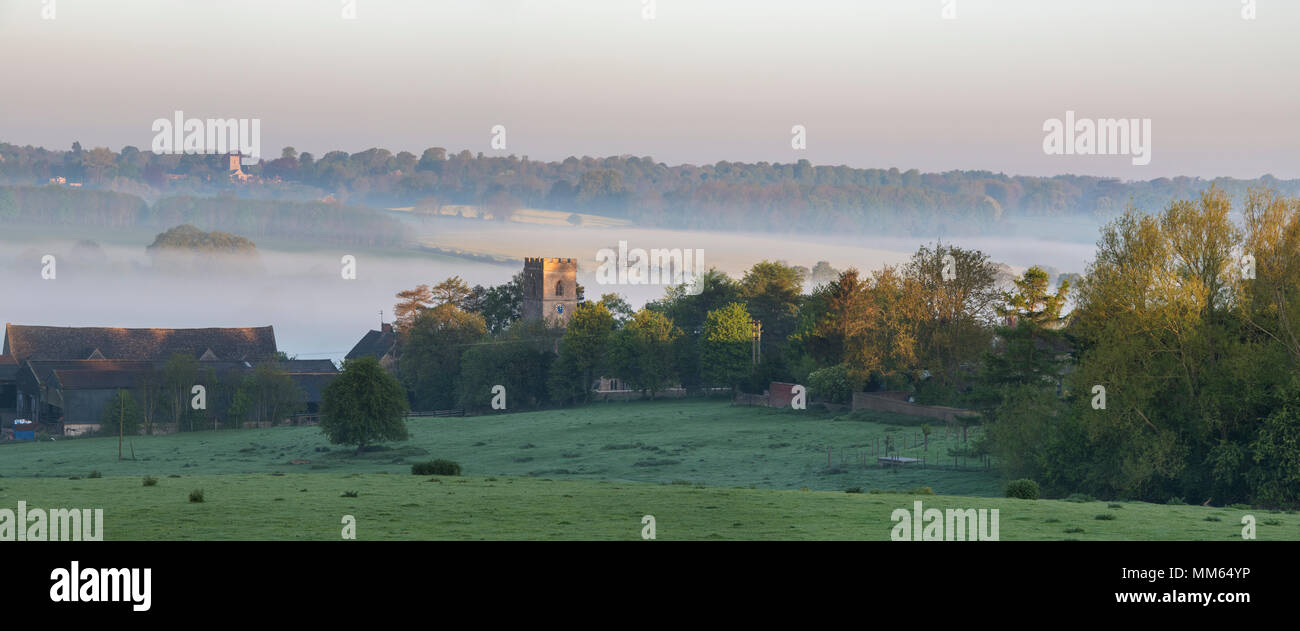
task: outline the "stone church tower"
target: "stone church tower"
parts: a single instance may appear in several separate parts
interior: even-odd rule
[[[565,325],[577,306],[577,260],[572,258],[543,258],[527,257],[525,261],[523,273],[523,319],[543,319]]]

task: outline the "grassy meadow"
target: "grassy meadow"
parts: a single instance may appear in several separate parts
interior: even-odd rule
[[[519,539],[640,540],[643,515],[655,515],[658,540],[889,540],[892,511],[921,500],[926,508],[999,508],[1001,540],[1083,540],[1240,539],[1242,515],[1255,515],[1259,539],[1300,539],[1300,515],[1260,510],[1118,502],[1032,501],[1000,498],[1002,482],[994,472],[882,468],[859,460],[879,438],[908,439],[903,455],[941,457],[962,439],[937,427],[928,447],[911,445],[919,427],[899,424],[900,418],[735,407],[725,402],[661,401],[595,404],[584,408],[445,419],[411,419],[411,440],[355,455],[351,448],[329,445],[314,426],[190,433],[129,439],[119,463],[115,436],[0,445],[0,506],[104,508],[106,540],[340,540],[343,515],[356,517],[358,539]],[[411,475],[410,464],[436,458],[450,459],[462,464],[464,477]],[[188,500],[195,489],[203,489],[204,502]],[[918,487],[930,487],[937,495],[910,493]],[[827,468],[827,447],[832,447],[832,466]],[[145,487],[144,475],[158,481]]]
[[[941,425],[932,433],[929,449],[912,445],[920,434],[919,427],[847,419],[884,417],[833,415],[824,412],[738,407],[724,401],[672,401],[595,404],[579,408],[441,419],[423,418],[407,421],[411,439],[355,455],[353,449],[329,444],[317,427],[283,427],[268,429],[199,432],[130,438],[123,451],[129,460],[117,461],[117,437],[74,439],[0,446],[0,477],[67,477],[99,471],[103,476],[200,475],[251,473],[409,473],[410,463],[440,458],[459,462],[465,475],[499,475],[660,483],[681,481],[708,486],[822,490],[931,488],[938,494],[1000,496],[1002,484],[993,472],[908,468],[903,470],[877,467],[871,454],[875,443],[890,435],[896,443],[909,442],[902,455],[919,458],[924,455],[951,468],[953,462],[946,449],[960,443],[960,435],[945,436]],[[827,447],[831,450],[831,468],[827,467]]]

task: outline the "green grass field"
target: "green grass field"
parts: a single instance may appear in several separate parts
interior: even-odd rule
[[[34,507],[104,508],[104,540],[341,540],[343,515],[355,516],[357,539],[422,540],[536,539],[541,540],[639,540],[644,515],[654,515],[658,540],[889,540],[894,509],[911,509],[917,499],[927,508],[999,508],[1000,540],[1158,540],[1163,539],[1240,540],[1242,514],[1256,515],[1259,540],[1300,538],[1300,516],[1260,511],[1130,503],[1074,503],[1065,501],[804,491],[759,490],[517,477],[457,477],[374,474],[309,473],[204,475],[161,478],[156,486],[144,487],[136,477],[109,477],[94,479],[0,479],[0,508],[14,509],[20,499]],[[191,489],[204,490],[205,502],[192,504],[188,498]]]
[[[117,461],[117,437],[0,445],[0,475],[7,477],[71,477],[98,471],[106,476],[129,475],[265,473],[409,473],[410,463],[442,457],[462,464],[464,475],[544,476],[549,478],[654,482],[685,481],[709,486],[823,490],[932,488],[937,494],[1001,496],[1001,485],[995,473],[912,468],[901,470],[876,466],[871,455],[874,442],[889,434],[899,443],[906,434],[909,446],[902,455],[920,457],[925,454],[952,467],[947,448],[961,443],[956,435],[945,441],[941,427],[932,435],[929,450],[910,446],[919,434],[919,428],[837,419],[824,413],[737,407],[718,401],[660,401],[596,404],[582,408],[458,418],[409,420],[410,440],[356,456],[350,448],[330,445],[316,427],[284,427],[261,430],[196,432],[165,436],[132,438],[125,449],[128,458],[133,448],[137,460]],[[827,447],[831,448],[832,468],[827,468]]]
[[[642,515],[655,515],[659,539],[889,539],[892,511],[921,500],[926,508],[999,508],[1001,540],[1042,539],[1240,539],[1242,515],[1255,514],[1259,539],[1300,539],[1300,515],[1259,510],[1105,502],[1029,501],[1000,498],[1002,483],[994,472],[881,468],[856,459],[886,435],[909,442],[903,455],[943,457],[960,439],[937,430],[928,449],[909,446],[918,428],[817,413],[734,407],[725,402],[663,401],[598,404],[583,408],[462,418],[410,420],[411,440],[354,456],[350,448],[329,445],[314,426],[131,438],[136,459],[118,462],[116,437],[0,444],[0,508],[14,509],[20,500],[32,507],[104,508],[106,540],[340,539],[342,515],[355,515],[359,539],[640,539]],[[466,477],[411,476],[409,464],[438,457],[460,462]],[[929,486],[939,495],[879,492]],[[189,491],[202,488],[206,501],[190,503]],[[145,474],[159,479],[156,486],[142,486]],[[832,447],[832,467],[827,469],[827,446]]]

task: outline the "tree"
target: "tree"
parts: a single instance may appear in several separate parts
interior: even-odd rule
[[[135,398],[139,403],[140,416],[144,431],[147,435],[152,435],[155,422],[165,404],[165,399],[163,393],[163,376],[158,370],[149,370],[141,375],[136,382]]]
[[[360,454],[366,445],[386,441],[405,441],[408,436],[405,417],[409,410],[404,390],[400,382],[379,365],[374,357],[361,357],[345,361],[342,373],[323,390],[321,429],[331,443],[343,445],[357,445],[356,454]]]
[[[134,397],[126,390],[118,390],[103,408],[100,419],[100,434],[116,436],[120,434],[129,435],[136,435],[139,431],[141,417],[139,407]]]
[[[482,341],[486,334],[486,326],[481,315],[464,312],[455,303],[445,303],[421,312],[399,339],[398,371],[405,386],[410,393],[412,406],[424,410],[448,409],[454,406],[458,398],[457,380],[460,374],[462,354],[473,344]]]
[[[162,370],[162,390],[165,410],[179,432],[182,428],[182,420],[191,421],[189,429],[193,429],[192,422],[194,415],[191,406],[192,389],[198,382],[199,363],[195,357],[181,353],[175,353],[166,361]]]
[[[446,160],[446,150],[440,147],[433,147],[424,150],[416,166],[417,170],[428,171],[441,172],[442,167]]]
[[[495,335],[504,331],[514,323],[522,318],[523,292],[523,282],[522,273],[517,273],[509,283],[498,285],[488,288],[483,298],[479,312],[485,321],[488,331]]]
[[[831,266],[828,261],[818,261],[811,270],[809,280],[814,288],[828,283],[832,283],[836,281],[840,275],[840,271]]]
[[[472,294],[472,290],[468,286],[459,276],[453,276],[432,287],[430,291],[433,306],[450,304],[461,307]]]
[[[247,419],[259,424],[266,423],[274,425],[288,416],[302,410],[305,406],[305,395],[288,374],[275,362],[263,362],[256,367],[251,375],[247,375],[242,381],[234,396],[232,405],[231,416],[241,420]]]
[[[459,406],[466,409],[486,409],[493,398],[493,386],[500,385],[506,389],[508,409],[517,409],[537,406],[549,401],[547,381],[555,355],[553,349],[561,334],[560,330],[548,329],[542,320],[520,320],[497,336],[489,343],[470,346],[462,356],[459,386]]]
[[[549,383],[552,399],[563,402],[587,402],[597,370],[604,369],[609,340],[614,328],[614,319],[602,302],[590,303],[580,303],[568,323],[566,331],[560,341],[559,355],[553,368]]]
[[[610,345],[610,369],[632,388],[648,391],[651,397],[671,385],[675,376],[674,365],[674,341],[683,334],[667,317],[659,313],[642,309],[621,329],[614,333]]]
[[[1022,277],[1014,281],[1015,290],[1011,292],[1003,292],[1002,304],[997,307],[997,314],[1004,317],[1014,317],[1018,321],[1028,321],[1038,326],[1053,327],[1061,322],[1061,311],[1065,304],[1070,288],[1068,280],[1058,288],[1055,294],[1049,292],[1050,275],[1040,267],[1034,266],[1026,270]]]
[[[752,329],[750,316],[742,303],[731,303],[707,313],[704,325],[700,358],[703,379],[706,383],[726,385],[734,390],[752,370]]]
[[[961,367],[975,365],[991,341],[994,304],[999,295],[996,289],[997,268],[983,252],[937,243],[933,247],[921,246],[903,272],[918,284],[924,306],[924,318],[918,330],[918,354],[920,363],[944,386],[957,386]],[[946,269],[951,261],[953,269]]]
[[[623,326],[633,317],[634,311],[631,306],[623,297],[616,293],[606,293],[601,296],[600,301],[607,309],[614,318],[617,326]]]
[[[764,353],[774,351],[783,346],[795,327],[804,278],[800,270],[782,263],[764,260],[754,265],[745,274],[739,284],[739,298],[744,302],[748,312],[752,318],[762,323]]]
[[[432,306],[433,297],[429,285],[421,284],[413,289],[401,291],[395,295],[400,300],[395,306],[394,313],[395,319],[394,326],[399,330],[406,330],[418,314]]]

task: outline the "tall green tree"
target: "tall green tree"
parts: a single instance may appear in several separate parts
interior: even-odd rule
[[[776,352],[783,347],[787,339],[795,331],[796,317],[801,299],[804,275],[802,270],[779,262],[764,260],[751,267],[739,281],[739,296],[753,319],[762,323],[764,332],[763,345],[765,353]]]
[[[193,429],[192,422],[196,415],[191,405],[193,386],[198,385],[199,375],[199,364],[197,358],[183,353],[176,353],[167,359],[162,369],[162,395],[166,412],[171,422],[176,426],[178,431],[182,429]]]
[[[473,345],[463,354],[459,388],[459,406],[466,409],[487,409],[494,395],[493,387],[499,385],[505,387],[507,409],[515,410],[539,406],[549,401],[547,382],[555,357],[554,349],[562,334],[559,330],[548,328],[544,320],[518,320],[512,327],[493,337],[490,343]]]
[[[590,399],[592,387],[598,371],[605,368],[610,337],[614,330],[614,319],[603,303],[580,303],[568,322],[567,328],[560,342],[559,355],[553,367],[549,384],[552,399],[562,402],[585,402]]]
[[[409,328],[400,335],[398,369],[402,382],[410,394],[411,405],[422,410],[448,409],[456,404],[458,397],[458,381],[463,353],[473,344],[485,341],[486,327],[482,316],[461,310],[456,304],[449,302],[423,311],[414,318]]]
[[[667,317],[660,313],[643,309],[636,313],[624,327],[613,334],[610,346],[610,365],[614,375],[618,376],[633,389],[648,391],[651,397],[670,386],[676,377],[674,366],[674,341],[683,334]]]
[[[405,417],[409,410],[404,390],[400,382],[379,365],[378,361],[371,356],[346,360],[342,372],[323,391],[321,430],[332,444],[357,445],[356,453],[360,454],[366,445],[388,441],[405,441],[408,436]]]
[[[118,390],[108,402],[101,412],[100,423],[100,434],[116,436],[120,434],[131,436],[139,433],[141,417],[139,407],[134,397],[126,390]]]
[[[704,383],[728,386],[734,390],[752,371],[752,321],[743,303],[731,303],[707,313],[702,335],[700,361]]]

